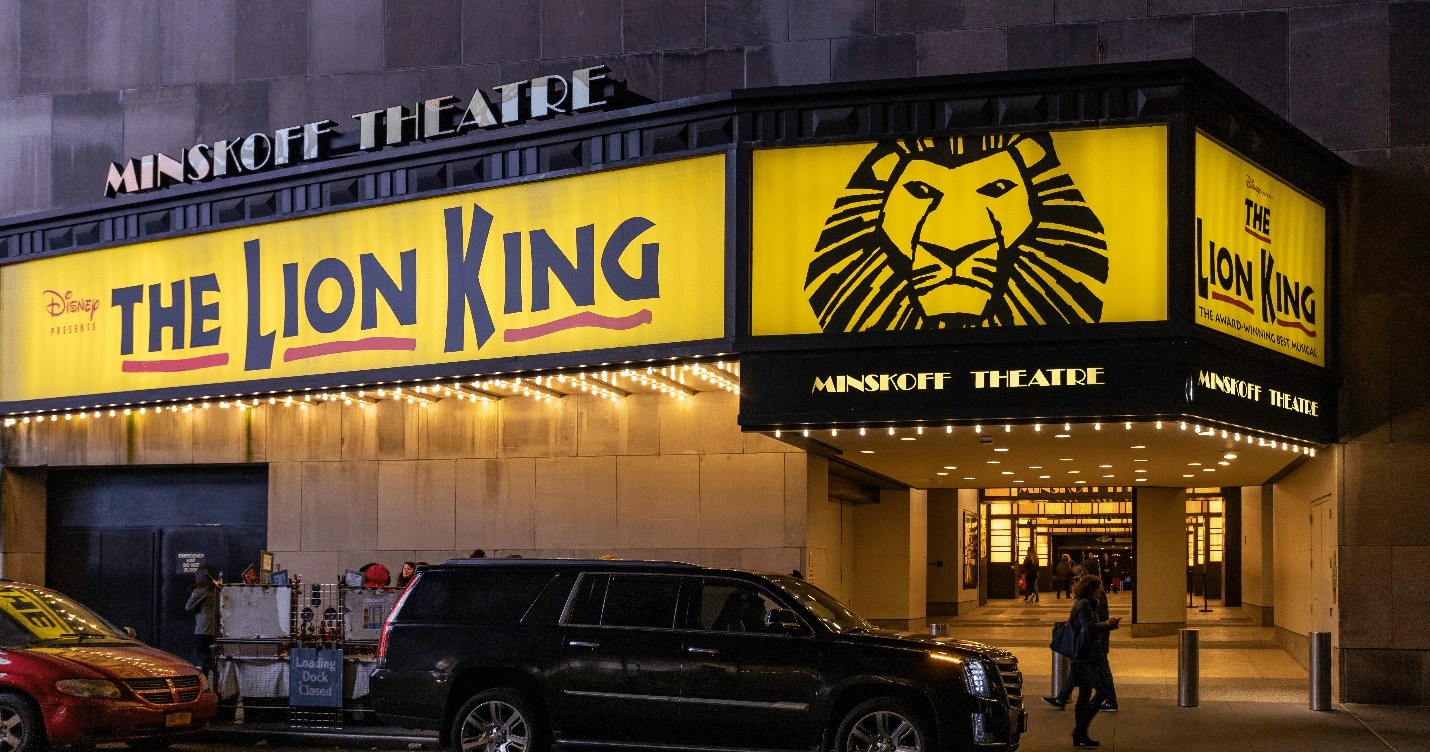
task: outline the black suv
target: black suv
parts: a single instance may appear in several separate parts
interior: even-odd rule
[[[700,750],[834,750],[845,752],[1016,749],[1026,724],[1017,660],[1007,651],[976,643],[876,629],[821,590],[796,577],[659,562],[512,559],[455,559],[422,571],[396,605],[384,626],[370,696],[379,717],[401,726],[440,730],[442,743],[462,751],[520,752],[557,746]]]

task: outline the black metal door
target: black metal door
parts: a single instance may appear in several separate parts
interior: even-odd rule
[[[73,596],[119,626],[132,626],[142,641],[196,661],[193,636],[194,616],[184,611],[198,565],[209,565],[233,582],[266,546],[267,506],[267,467],[245,467],[52,469],[48,475],[49,509],[46,566],[48,585]]]

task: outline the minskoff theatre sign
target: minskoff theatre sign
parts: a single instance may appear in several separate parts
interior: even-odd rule
[[[609,69],[602,65],[573,70],[569,76],[546,75],[493,87],[495,99],[479,88],[464,104],[457,96],[441,96],[419,102],[412,108],[399,105],[351,115],[358,123],[357,150],[371,151],[386,147],[453,137],[481,129],[491,129],[562,115],[572,115],[613,106],[624,88],[608,77]],[[326,119],[245,136],[189,146],[176,156],[155,153],[110,164],[103,191],[106,197],[157,190],[173,185],[201,182],[325,159],[343,153],[333,147],[333,138],[340,133],[337,122]]]

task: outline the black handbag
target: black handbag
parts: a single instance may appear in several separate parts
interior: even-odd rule
[[[1083,635],[1067,621],[1061,621],[1054,624],[1052,640],[1049,647],[1055,652],[1075,660],[1081,650],[1083,643]]]

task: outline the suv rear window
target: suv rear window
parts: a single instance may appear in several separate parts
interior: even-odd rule
[[[460,571],[434,570],[424,572],[409,594],[395,620],[399,622],[438,623],[489,626],[511,625],[518,623],[553,575],[552,570],[512,569],[490,569],[474,568]]]

